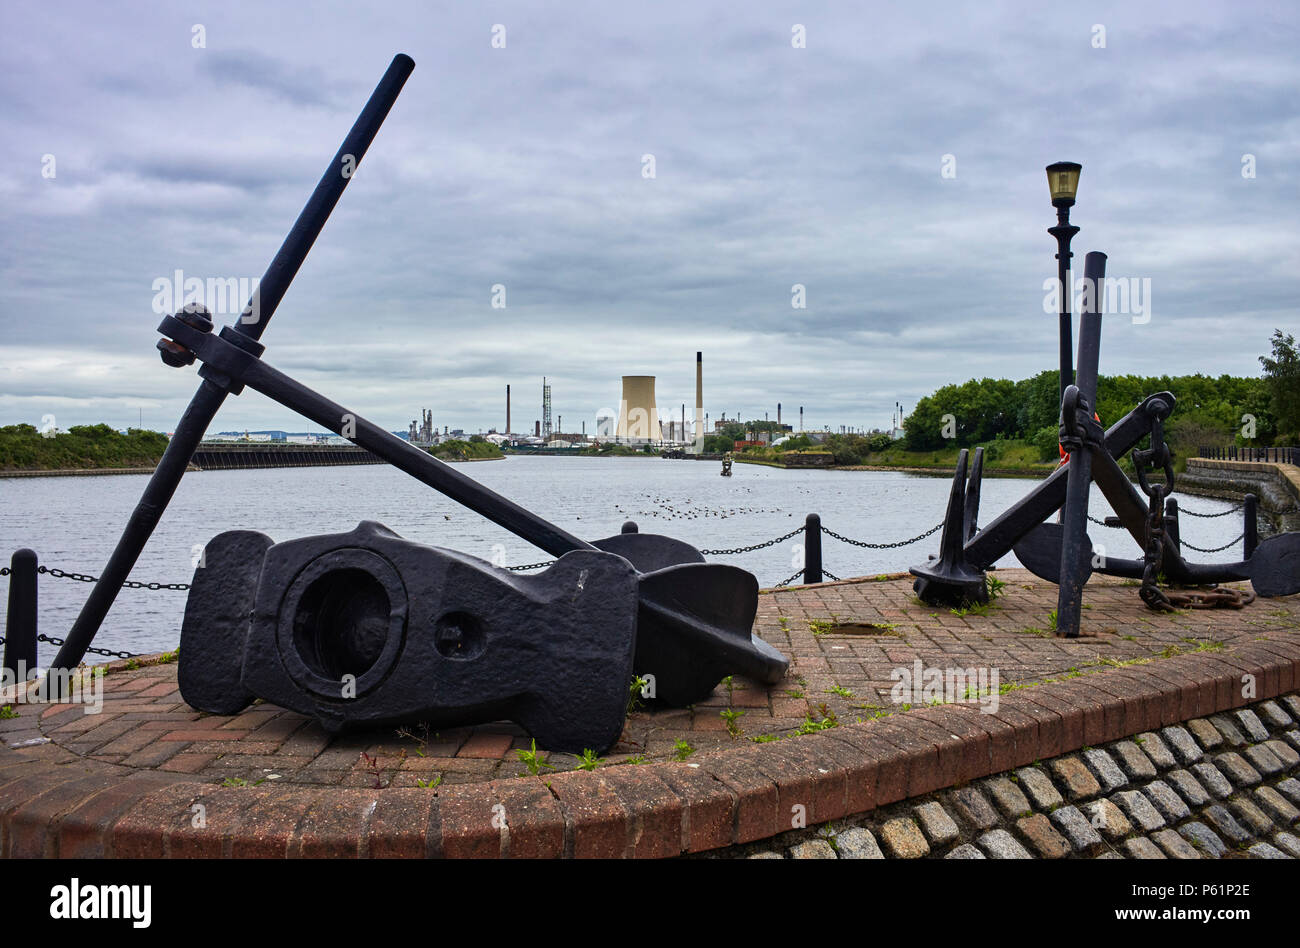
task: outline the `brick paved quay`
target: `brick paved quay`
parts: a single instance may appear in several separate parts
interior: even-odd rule
[[[1060,758],[1077,774],[1114,773],[1090,751],[1103,746],[1122,772],[1126,739],[1287,696],[1300,688],[1300,596],[1258,601],[1242,611],[1149,612],[1130,583],[1096,576],[1087,589],[1081,639],[1057,639],[1049,632],[1057,588],[1017,569],[994,574],[1006,586],[987,610],[960,615],[918,603],[908,577],[881,577],[763,593],[755,629],[793,659],[788,679],[769,689],[736,679],[693,708],[631,713],[620,744],[594,771],[576,770],[577,758],[538,750],[539,776],[517,754],[530,746],[522,730],[507,724],[400,735],[391,729],[330,738],[310,720],[261,703],[232,718],[195,713],[179,699],[174,664],[108,665],[102,713],[89,716],[81,706],[14,703],[0,725],[0,856],[671,856],[717,850],[746,854],[763,840],[779,855],[796,812],[810,829],[836,821],[864,829],[879,814],[899,812],[898,840],[936,851],[914,809],[888,809],[949,788]],[[931,690],[893,700],[894,672],[923,670],[997,671],[997,680],[970,680],[935,704]],[[1062,831],[1045,810],[1044,820],[998,828],[1023,849],[1032,830]],[[1285,803],[1287,772],[1268,774],[1267,788]],[[1007,842],[998,834],[983,843],[945,809],[981,852]],[[1250,748],[1290,740],[1286,726],[1266,740],[1248,734]],[[1297,720],[1300,710],[1282,701],[1272,704]],[[1201,739],[1195,722],[1183,730]]]

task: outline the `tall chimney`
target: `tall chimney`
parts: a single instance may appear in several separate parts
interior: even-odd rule
[[[781,403],[778,402],[777,409],[777,422],[779,426],[781,423],[781,418],[782,412]]]
[[[704,452],[705,422],[703,408],[702,375],[702,352],[697,351],[696,380],[696,399],[694,453],[699,454]]]
[[[511,433],[511,400],[510,385],[507,383],[506,390],[506,419],[505,434],[508,435]]]

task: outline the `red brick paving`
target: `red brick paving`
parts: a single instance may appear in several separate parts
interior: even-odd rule
[[[553,770],[532,777],[514,751],[531,746],[523,731],[509,723],[431,733],[417,728],[331,736],[300,715],[260,703],[230,718],[200,714],[181,702],[173,665],[109,666],[102,714],[88,715],[80,705],[15,705],[19,717],[0,721],[0,855],[667,856],[763,838],[789,829],[791,808],[803,805],[809,826],[1044,758],[1249,703],[1241,693],[1242,675],[1255,676],[1255,701],[1300,687],[1300,596],[1258,601],[1245,610],[1151,614],[1123,581],[1095,578],[1087,593],[1081,639],[1058,639],[1045,632],[1057,589],[1020,570],[999,571],[1007,586],[985,615],[959,615],[919,604],[906,579],[833,583],[762,594],[755,630],[793,659],[789,677],[771,689],[736,678],[695,707],[630,714],[621,742],[594,773],[575,771],[576,757],[539,751]],[[927,668],[997,669],[1003,693],[993,714],[970,701],[902,709],[891,700],[892,673],[919,661]],[[813,633],[826,622],[875,626],[865,634]],[[793,731],[830,717],[840,726],[794,738]],[[696,751],[684,763],[673,760],[675,745],[685,739]],[[741,710],[732,735],[720,711]],[[196,805],[207,812],[207,827],[192,826]],[[786,739],[766,744],[746,739],[768,735]]]

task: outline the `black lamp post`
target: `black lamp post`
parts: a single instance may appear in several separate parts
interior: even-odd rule
[[[1067,286],[1067,274],[1070,269],[1070,242],[1080,228],[1069,223],[1069,209],[1075,202],[1081,165],[1073,162],[1057,162],[1046,167],[1053,206],[1057,209],[1058,225],[1048,228],[1048,233],[1056,238],[1058,245],[1058,287],[1060,295],[1059,312],[1060,396],[1064,396],[1065,389],[1074,382],[1070,304],[1071,287]]]

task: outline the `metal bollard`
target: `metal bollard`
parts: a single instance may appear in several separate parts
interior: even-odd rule
[[[803,582],[807,584],[821,583],[823,579],[822,568],[822,544],[821,523],[819,515],[814,513],[807,515],[805,525],[804,561]]]
[[[638,533],[638,526],[636,522],[629,520],[624,523],[621,528],[621,534],[634,534]]]
[[[1181,556],[1181,540],[1180,536],[1178,503],[1176,498],[1168,498],[1165,505],[1164,526],[1166,537],[1166,549],[1172,551],[1176,556]]]
[[[1258,501],[1255,494],[1246,494],[1244,500],[1244,525],[1243,548],[1243,559],[1250,559],[1258,544],[1258,534],[1257,511]]]
[[[17,551],[12,555],[3,661],[3,668],[16,680],[29,680],[36,677],[37,651],[37,591],[38,559],[35,551],[24,548]]]

